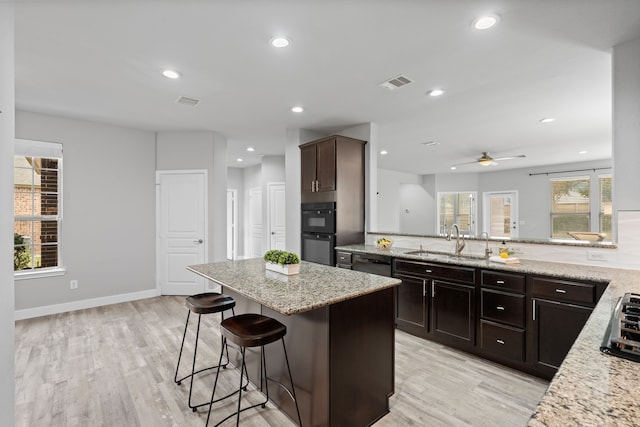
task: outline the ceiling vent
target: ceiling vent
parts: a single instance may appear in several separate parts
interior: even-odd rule
[[[178,98],[176,102],[181,105],[192,107],[195,107],[200,101],[200,100],[192,98],[182,96]]]
[[[397,76],[392,78],[379,84],[381,86],[390,90],[394,90],[401,87],[405,86],[413,82],[410,78],[402,75]]]

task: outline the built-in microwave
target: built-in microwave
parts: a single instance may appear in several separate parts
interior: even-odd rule
[[[301,206],[301,213],[302,233],[313,233],[334,234],[336,231],[336,225],[335,202],[328,202],[326,203],[303,203]]]

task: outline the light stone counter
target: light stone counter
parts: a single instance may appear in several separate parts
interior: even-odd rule
[[[462,257],[406,255],[413,249],[393,248],[389,250],[381,250],[372,245],[350,245],[336,248],[356,252],[381,254],[409,259],[440,262],[532,274],[541,274],[576,280],[602,280],[610,283],[560,368],[528,423],[531,427],[550,426],[640,426],[640,363],[604,354],[599,349],[612,312],[619,297],[626,292],[640,293],[640,271],[547,262],[521,260],[521,264],[511,265],[498,264],[481,259],[466,259]]]
[[[302,261],[300,268],[300,274],[288,276],[278,273],[265,270],[265,262],[261,259],[250,259],[189,266],[187,269],[234,291],[243,296],[285,315],[301,313],[382,290],[400,284],[398,279],[379,276]]]

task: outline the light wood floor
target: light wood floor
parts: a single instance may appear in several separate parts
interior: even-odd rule
[[[140,426],[204,426],[207,411],[193,412],[187,408],[188,380],[179,387],[172,382],[187,311],[183,298],[166,296],[26,320],[16,321],[16,426],[112,426],[117,427]],[[457,351],[397,331],[396,336],[396,393],[391,399],[391,412],[378,422],[375,427],[408,426],[524,426],[547,386],[546,382]],[[204,360],[217,360],[219,342],[218,315],[202,316],[201,341],[197,352]],[[264,409],[243,412],[241,423],[245,426],[294,426],[292,422],[270,404]],[[208,401],[212,384],[212,375],[199,376],[194,385],[194,402]],[[227,370],[222,377],[221,390],[234,390],[237,386],[237,371]],[[217,405],[213,421],[235,409],[235,399]],[[192,346],[185,346],[184,374],[188,371]],[[256,403],[263,396],[250,388],[248,400]],[[187,337],[187,344],[194,343],[196,316],[192,316],[192,335]],[[235,425],[231,420],[223,425]]]

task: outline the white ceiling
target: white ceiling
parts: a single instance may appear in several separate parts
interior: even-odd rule
[[[285,128],[305,128],[329,132],[368,121],[378,124],[379,148],[390,152],[379,159],[379,167],[422,174],[448,172],[451,164],[474,160],[485,150],[495,157],[526,154],[527,158],[502,162],[497,169],[611,158],[611,46],[640,37],[640,0],[323,0],[284,0],[175,1],[133,0],[19,1],[16,5],[16,108],[156,131],[181,130],[213,130],[228,136],[228,163],[236,167],[235,157],[246,158],[244,165],[258,164],[260,155],[284,154]],[[470,25],[475,17],[488,12],[500,14],[501,20],[495,28],[480,33]],[[415,82],[393,91],[378,87],[379,83],[402,73]],[[294,42],[287,49],[274,49],[267,41],[278,32],[289,35]],[[193,108],[175,104],[180,95],[202,100]],[[178,70],[184,77],[170,81],[160,74],[165,67]],[[446,95],[433,99],[424,94],[434,86],[446,89]],[[455,173],[480,171],[481,167],[474,164],[458,168]],[[295,114],[289,110],[293,105],[304,105],[305,113]],[[556,121],[542,126],[538,119],[555,116]],[[436,140],[439,144],[429,149],[420,143]],[[253,154],[245,151],[247,145],[257,148]]]

